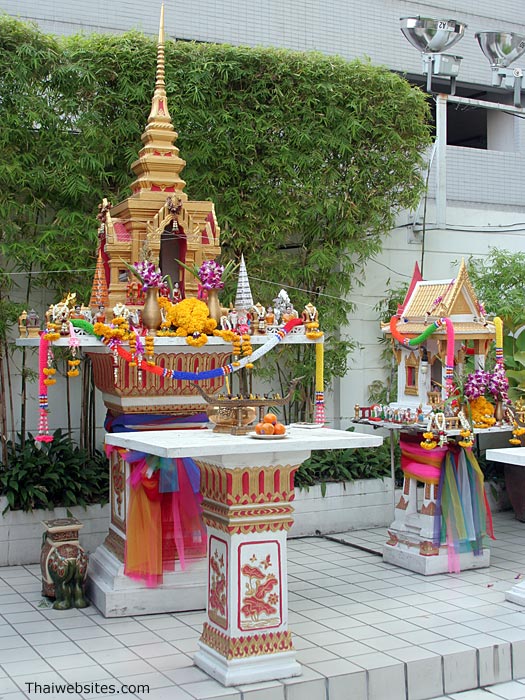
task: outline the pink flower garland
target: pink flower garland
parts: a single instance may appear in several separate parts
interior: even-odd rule
[[[47,386],[45,383],[46,376],[44,372],[48,361],[49,341],[45,337],[45,333],[40,334],[39,355],[39,428],[39,432],[35,440],[38,442],[52,442],[53,436],[49,435],[48,428],[48,401]]]

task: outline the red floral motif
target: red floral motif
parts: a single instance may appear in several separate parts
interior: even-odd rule
[[[224,573],[224,560],[223,555],[219,555],[216,549],[210,560],[210,567],[212,571],[212,576],[210,584],[209,599],[209,610],[215,611],[220,615],[224,617],[226,613],[226,579]]]
[[[242,575],[250,579],[246,585],[246,594],[243,598],[242,603],[241,612],[244,616],[252,619],[252,621],[257,622],[261,614],[272,615],[278,611],[275,606],[279,600],[277,593],[271,593],[272,590],[278,583],[277,579],[273,573],[263,573],[259,567],[252,566],[245,564],[241,570]],[[269,554],[260,564],[266,569],[271,565]]]

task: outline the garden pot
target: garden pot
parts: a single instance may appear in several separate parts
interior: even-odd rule
[[[525,522],[525,468],[520,466],[505,464],[504,470],[506,490],[516,518],[521,522]]]

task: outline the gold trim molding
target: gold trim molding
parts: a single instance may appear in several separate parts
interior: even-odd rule
[[[292,636],[289,630],[256,634],[248,636],[234,637],[229,637],[225,634],[215,629],[205,622],[200,640],[202,642],[228,660],[244,658],[269,654],[289,652],[293,650]]]

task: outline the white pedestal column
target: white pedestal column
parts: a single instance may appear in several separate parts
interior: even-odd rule
[[[199,644],[200,649],[194,657],[195,664],[226,686],[295,676],[301,674],[301,666],[297,663],[288,624],[288,603],[286,538],[293,521],[291,501],[294,495],[293,474],[310,452],[293,454],[293,464],[287,463],[287,455],[276,452],[263,455],[228,455],[196,460],[201,470],[201,487],[204,498],[203,510],[208,532],[208,575],[207,618]]]

